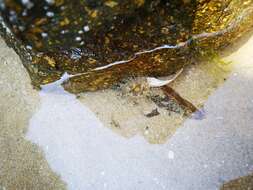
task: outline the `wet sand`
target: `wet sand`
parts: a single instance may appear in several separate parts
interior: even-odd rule
[[[137,79],[131,81],[121,91],[113,90],[108,90],[92,93],[84,93],[79,95],[79,99],[84,105],[88,107],[94,112],[104,125],[124,137],[132,137],[136,135],[141,135],[149,142],[155,144],[165,143],[176,131],[183,123],[188,118],[183,116],[183,113],[177,112],[169,111],[156,105],[149,97],[157,94],[163,96],[162,89],[151,89],[147,86],[145,90],[135,93],[125,89],[131,89],[131,86],[141,85],[146,86],[145,79]],[[182,97],[191,102],[201,110],[209,95],[219,87],[229,75],[230,70],[232,66],[230,65],[220,65],[219,63],[209,62],[204,62],[197,65],[192,65],[185,68],[183,72],[171,85]],[[147,114],[153,112],[151,111],[157,109],[159,113],[159,115],[152,117],[146,117]],[[161,79],[166,80],[166,77]]]
[[[39,147],[25,139],[25,134],[29,124],[29,120],[39,107],[40,103],[38,92],[31,87],[29,77],[20,60],[13,50],[8,48],[1,38],[0,41],[0,68],[1,72],[0,77],[0,190],[16,190],[20,189],[35,190],[35,189],[42,190],[46,190],[65,189],[65,184],[60,179],[50,168],[44,157],[43,153]]]

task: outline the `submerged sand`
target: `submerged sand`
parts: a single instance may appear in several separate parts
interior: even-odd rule
[[[184,116],[183,112],[172,111],[157,105],[150,97],[157,95],[164,98],[164,94],[161,89],[155,88],[150,88],[147,84],[146,79],[138,78],[139,79],[132,80],[118,90],[108,90],[90,93],[83,93],[78,96],[78,98],[84,105],[88,107],[94,112],[104,125],[124,137],[132,137],[136,135],[141,135],[149,142],[155,144],[165,143],[175,132],[178,127],[180,127],[187,118]],[[182,97],[191,102],[202,111],[203,116],[202,116],[197,119],[201,119],[205,118],[203,106],[209,95],[217,89],[226,79],[229,76],[232,66],[229,62],[221,62],[207,61],[197,64],[199,65],[191,65],[185,68],[178,78],[172,83],[170,85],[173,89],[179,93]],[[159,114],[152,117],[147,117],[147,114],[152,112],[153,110],[157,110]],[[140,86],[140,90],[138,92],[132,91],[132,86]],[[180,109],[180,105],[176,104],[175,107]],[[166,81],[166,77],[161,79]]]
[[[21,189],[34,190],[36,189],[41,190],[65,189],[65,185],[55,173],[50,168],[44,157],[43,153],[38,146],[26,140],[25,135],[29,124],[29,120],[40,105],[40,102],[38,92],[31,87],[29,77],[19,58],[14,51],[6,46],[2,39],[0,39],[0,72],[1,70],[0,79],[0,190],[15,190]]]

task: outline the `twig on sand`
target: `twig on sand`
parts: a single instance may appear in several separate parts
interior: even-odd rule
[[[199,109],[190,102],[182,97],[172,88],[169,85],[179,77],[183,71],[183,69],[182,69],[174,75],[170,80],[164,81],[159,80],[154,78],[148,78],[147,80],[150,86],[151,87],[156,88],[160,88],[167,97],[173,100],[186,111],[185,114],[188,115],[193,114],[191,113],[199,112]]]
[[[195,113],[195,112],[199,111],[197,107],[195,106],[190,102],[182,97],[172,88],[167,85],[163,86],[161,88],[165,95],[171,99],[173,99],[177,104],[181,106],[186,110],[187,110],[189,114]]]

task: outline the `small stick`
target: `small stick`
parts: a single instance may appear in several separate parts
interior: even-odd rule
[[[186,109],[190,111],[190,113],[195,113],[193,112],[199,111],[197,107],[192,104],[192,103],[180,96],[177,92],[167,85],[161,87],[162,90],[165,94],[167,96],[174,100],[180,105],[184,107]]]

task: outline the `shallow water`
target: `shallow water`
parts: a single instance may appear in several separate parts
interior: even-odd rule
[[[172,129],[174,135],[168,140],[166,130],[161,130],[158,136],[165,133],[165,137],[161,136],[157,138],[167,143],[160,145],[151,145],[142,137],[142,133],[137,130],[131,134],[136,135],[129,139],[119,135],[103,126],[104,120],[100,115],[93,111],[92,105],[97,97],[102,96],[106,101],[106,92],[99,94],[87,94],[77,100],[74,96],[64,92],[62,88],[53,85],[45,87],[40,93],[40,106],[35,102],[27,101],[39,93],[31,89],[28,78],[24,70],[17,69],[13,70],[13,64],[22,66],[13,55],[9,58],[11,50],[6,51],[4,55],[6,60],[1,66],[6,73],[3,76],[1,93],[4,104],[1,101],[1,106],[11,103],[10,98],[14,100],[14,105],[8,108],[4,106],[6,119],[11,118],[8,122],[12,122],[8,130],[12,131],[9,144],[13,149],[10,155],[15,156],[17,163],[25,163],[23,167],[29,162],[26,175],[31,179],[41,178],[40,182],[33,180],[26,181],[21,184],[10,171],[4,171],[12,178],[11,182],[1,177],[1,183],[8,187],[15,183],[15,187],[38,187],[39,184],[50,189],[60,189],[59,186],[54,186],[55,181],[51,178],[44,164],[37,160],[37,156],[29,156],[29,159],[23,161],[20,156],[24,155],[37,154],[36,146],[31,149],[26,145],[24,149],[19,146],[16,150],[11,142],[24,142],[19,128],[17,126],[21,127],[20,117],[24,120],[32,115],[26,137],[41,147],[51,169],[61,176],[62,180],[68,185],[69,189],[100,189],[106,187],[110,189],[132,189],[136,188],[143,189],[184,189],[218,189],[223,182],[252,172],[253,159],[252,114],[252,79],[253,75],[252,64],[252,47],[253,39],[251,38],[240,50],[226,59],[233,61],[233,67],[232,74],[222,86],[210,96],[204,107],[207,114],[205,120],[187,120],[183,126],[176,131]],[[185,88],[186,82],[193,84],[194,89],[202,89],[203,94],[193,101],[196,105],[204,100],[210,90],[207,84],[217,84],[216,82],[208,83],[200,83],[201,70],[196,69],[184,71],[189,74],[178,77],[178,83],[173,84],[182,95],[187,94],[189,100],[196,95]],[[29,105],[38,107],[34,113],[30,113]],[[5,165],[12,164],[14,159],[8,159],[4,161]],[[0,152],[1,157],[10,153],[8,148],[4,153]],[[14,111],[15,105],[20,105],[22,109]],[[20,175],[19,170],[14,166],[13,172]],[[114,105],[110,102],[104,101],[105,105]],[[52,182],[52,186],[48,185],[45,181]],[[141,119],[137,117],[136,121],[140,123]],[[144,129],[144,138],[148,138]],[[157,125],[153,128],[159,130],[159,126]],[[17,97],[11,89],[15,89]],[[93,100],[88,106],[87,101]],[[54,112],[60,109],[64,112]],[[27,78],[21,82],[25,75]],[[120,107],[117,103],[114,107]],[[12,140],[17,137],[18,141]],[[114,96],[108,92],[109,96]],[[95,99],[90,98],[95,95]],[[29,115],[24,115],[28,111]],[[2,134],[7,135],[6,131]],[[196,101],[200,98],[200,102]]]
[[[104,127],[102,123],[92,111],[72,95],[66,92],[56,83],[43,87],[40,93],[41,105],[30,121],[27,138],[41,147],[52,169],[59,174],[66,183],[69,189],[169,189],[217,189],[226,181],[253,172],[253,133],[252,129],[253,95],[251,90],[253,86],[253,67],[252,58],[253,37],[248,42],[225,60],[233,60],[233,67],[232,74],[222,86],[210,96],[204,107],[207,114],[205,120],[187,120],[166,143],[159,145],[151,145],[138,135],[130,139],[119,136],[112,131]],[[185,91],[185,96],[194,97],[191,90],[185,88],[186,82],[199,79],[201,70],[189,70],[189,73],[178,80],[181,85],[173,84],[183,94],[185,89],[189,94]],[[206,84],[221,84],[216,82],[199,83],[195,81],[195,90]],[[201,95],[203,100],[207,98],[204,94],[210,93],[210,87],[205,86],[209,89]],[[211,67],[204,67],[209,69],[212,74]],[[193,77],[197,73],[198,78]]]
[[[12,166],[13,161],[8,156],[15,159],[15,166],[13,170],[4,170],[8,174],[7,178],[0,176],[0,186],[24,188],[36,189],[36,183],[47,189],[64,189],[63,184],[56,174],[58,174],[69,189],[159,189],[218,189],[226,181],[253,172],[253,133],[252,129],[253,95],[252,89],[253,85],[253,59],[252,55],[253,39],[252,36],[238,51],[225,58],[225,62],[218,60],[213,60],[185,67],[178,77],[170,85],[186,99],[205,111],[205,117],[202,121],[192,118],[186,119],[180,111],[172,111],[158,106],[149,98],[162,92],[158,89],[150,89],[145,77],[131,80],[116,89],[82,94],[75,96],[65,91],[60,84],[70,76],[64,75],[62,79],[48,85],[42,86],[42,91],[33,91],[28,79],[22,81],[24,72],[11,67],[12,60],[7,54],[3,57],[9,61],[2,61],[9,66],[2,65],[4,74],[0,82],[2,88],[0,92],[3,111],[0,120],[4,127],[0,134],[9,140],[0,141],[1,146],[11,145],[12,149],[4,148],[0,155],[4,159],[3,166]],[[126,62],[117,62],[97,69],[104,69]],[[147,117],[154,109],[160,114],[151,117]],[[19,167],[18,162],[25,163],[26,158],[29,166]],[[12,172],[20,171],[18,179],[14,178]],[[30,123],[24,140],[24,135],[26,123]],[[45,159],[42,155],[36,145],[40,147],[44,154]],[[9,178],[13,178],[16,183],[9,182]],[[161,49],[171,48],[169,46],[162,46]],[[30,102],[29,98],[38,100]],[[209,33],[201,33],[200,37]],[[15,106],[21,110],[19,114]],[[29,178],[23,176],[27,172]],[[53,171],[49,169],[46,160]],[[37,178],[43,179],[41,183]],[[169,81],[168,77],[163,79]],[[135,87],[133,92],[131,87]],[[32,147],[31,142],[35,143]],[[22,158],[23,154],[27,156]]]

